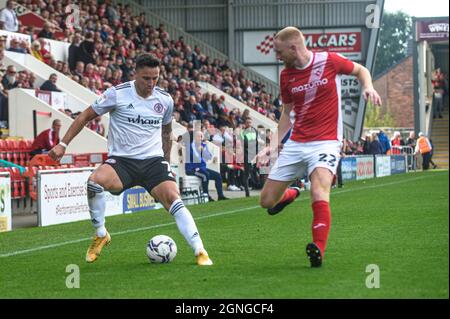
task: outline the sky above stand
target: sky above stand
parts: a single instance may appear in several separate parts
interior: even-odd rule
[[[411,16],[418,17],[430,17],[445,16],[449,16],[449,5],[448,0],[385,0],[384,8],[385,12],[395,12],[400,10],[406,13]]]

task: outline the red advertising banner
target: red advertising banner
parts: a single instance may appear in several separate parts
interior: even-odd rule
[[[49,105],[52,105],[51,92],[49,91],[43,91],[36,89],[35,92],[35,96],[39,99],[43,101]]]
[[[369,156],[367,157],[357,157],[356,162],[356,178],[357,180],[361,180],[371,178],[375,177],[374,176],[374,160],[373,156]]]
[[[449,17],[446,18],[433,18],[421,20],[416,20],[416,37],[418,41],[426,40],[427,41],[449,41]]]

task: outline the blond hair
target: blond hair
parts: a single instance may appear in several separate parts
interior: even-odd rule
[[[281,30],[276,34],[274,38],[283,42],[285,42],[295,40],[293,41],[298,40],[303,47],[304,45],[304,37],[301,31],[297,28],[292,26],[288,26]]]

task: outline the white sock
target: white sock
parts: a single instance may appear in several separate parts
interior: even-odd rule
[[[172,204],[169,210],[172,216],[174,216],[177,226],[179,230],[195,253],[197,256],[199,252],[204,249],[203,243],[198,232],[195,222],[190,212],[184,205],[181,199],[176,199]]]
[[[89,190],[92,186],[88,184],[88,201],[89,211],[91,216],[91,220],[92,224],[96,230],[96,235],[100,237],[106,236],[105,219],[105,210],[106,206],[105,199],[105,195],[104,191],[96,193]]]

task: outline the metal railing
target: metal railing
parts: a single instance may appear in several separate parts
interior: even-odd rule
[[[406,155],[407,157],[407,163],[408,171],[413,170],[415,171],[417,166],[417,159],[414,148],[410,146],[392,146],[391,153],[391,155]]]
[[[153,13],[147,8],[131,0],[112,0],[116,4],[120,3],[129,5],[131,10],[132,14],[137,16],[143,12],[145,12],[146,22],[156,27],[162,23],[172,39],[176,39],[182,37],[186,43],[193,47],[197,46],[201,48],[202,53],[209,57],[211,59],[219,59],[222,61],[229,61],[229,66],[237,71],[244,70],[246,78],[250,80],[264,85],[266,92],[271,94],[275,98],[279,92],[279,88],[278,84],[249,68],[248,68],[236,61],[230,61],[228,56],[201,40],[184,31],[165,19]]]

